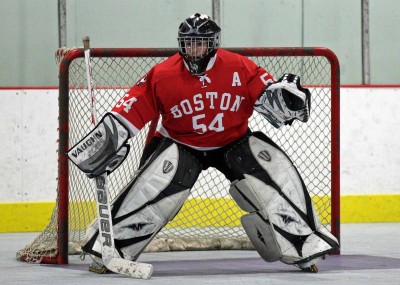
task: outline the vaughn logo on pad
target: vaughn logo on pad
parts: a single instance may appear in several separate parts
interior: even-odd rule
[[[163,164],[163,173],[165,173],[165,174],[169,172],[174,168],[172,162],[171,162],[167,160],[165,160]]]
[[[263,150],[259,152],[258,157],[266,161],[270,161],[271,159],[271,158],[269,154],[266,150]]]
[[[103,135],[100,131],[96,131],[98,132],[93,133],[93,135],[88,138],[81,144],[79,144],[76,148],[71,150],[70,154],[76,158],[77,158],[77,156],[85,150],[86,150],[88,146],[90,146],[97,141],[103,137]]]

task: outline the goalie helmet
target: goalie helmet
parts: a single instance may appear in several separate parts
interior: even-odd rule
[[[179,52],[187,65],[192,75],[201,75],[205,73],[208,64],[210,60],[214,55],[220,43],[220,28],[209,16],[197,13],[184,20],[179,27],[178,36]]]

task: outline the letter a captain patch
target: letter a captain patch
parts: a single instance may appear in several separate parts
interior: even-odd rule
[[[234,72],[233,75],[232,86],[241,86],[241,83],[240,78],[238,72]]]

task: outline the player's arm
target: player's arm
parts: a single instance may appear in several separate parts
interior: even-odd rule
[[[265,117],[274,127],[279,128],[286,123],[291,125],[294,120],[297,119],[303,122],[307,122],[310,116],[311,96],[310,92],[307,88],[303,88],[300,84],[300,77],[292,74],[284,74],[277,82],[269,85],[264,89],[254,105],[254,109]]]

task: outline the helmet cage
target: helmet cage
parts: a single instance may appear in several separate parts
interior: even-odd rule
[[[219,44],[219,32],[210,37],[196,37],[190,36],[178,37],[179,50],[182,56],[183,56],[189,60],[193,61],[197,61],[201,59],[206,57],[216,49],[218,48]]]
[[[179,52],[183,58],[191,73],[195,75],[202,75],[205,71],[210,60],[215,54],[215,50],[220,46],[220,32],[221,30],[215,22],[211,20],[209,16],[196,13],[188,18],[179,26],[178,39]]]

